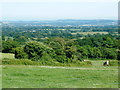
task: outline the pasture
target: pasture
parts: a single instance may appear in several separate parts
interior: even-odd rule
[[[2,88],[118,88],[118,67],[116,66],[102,66],[103,62],[103,60],[97,60],[99,61],[94,60],[95,61],[92,61],[93,66],[72,67],[68,67],[46,66],[41,66],[23,65],[3,65],[2,68]],[[3,52],[2,56],[4,56],[1,58],[14,58],[14,55],[12,54],[4,54]]]
[[[14,59],[14,54],[8,53],[0,53],[1,59],[9,58],[10,59]]]
[[[3,88],[118,88],[118,70],[117,66],[107,67],[76,67],[78,68],[72,67],[67,68],[63,67],[53,67],[29,66],[20,65],[18,66],[12,65],[4,65],[2,71],[3,71],[2,76],[3,77],[2,84]]]
[[[70,33],[73,35],[79,34],[84,35],[88,35],[88,34],[92,35],[97,34],[108,34],[108,32],[78,32],[76,33]]]

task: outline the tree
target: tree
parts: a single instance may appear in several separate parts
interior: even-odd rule
[[[80,52],[81,58],[85,58],[83,59],[88,58],[88,51],[86,47],[87,46],[81,46],[83,47],[79,46],[77,47],[77,51],[79,54]]]
[[[53,47],[53,49],[55,53],[55,57],[54,57],[56,61],[61,62],[62,63],[67,62],[67,58],[65,52],[65,40],[62,38],[55,38],[51,40],[50,40],[48,44],[52,49]]]
[[[24,36],[20,36],[14,40],[20,43],[20,44],[24,44],[27,40],[28,39]]]
[[[28,54],[28,59],[30,59],[34,61],[38,61],[42,59],[41,58],[43,59],[43,56],[47,55],[52,55],[53,51],[52,53],[53,49],[47,46],[42,43],[38,42],[30,42],[26,44],[24,48],[24,52]],[[50,53],[51,53],[52,54],[50,54]],[[54,55],[54,54],[53,53],[53,55]],[[52,56],[51,57],[52,59]]]
[[[108,59],[117,59],[117,53],[116,49],[112,48],[103,48],[101,49],[102,55],[102,57]]]
[[[18,46],[19,46],[17,42],[12,40],[6,40],[8,41],[3,41],[2,44],[3,48],[2,46],[2,52],[5,53],[14,53],[13,49],[17,47]]]
[[[16,48],[15,49],[15,58],[20,59],[27,59],[28,57],[27,53],[24,52],[23,47],[18,47]]]
[[[94,47],[94,53],[93,51],[94,55],[94,58],[102,58],[102,54],[99,48]]]
[[[102,43],[103,45],[102,44],[103,47],[112,48],[114,44],[113,40],[109,37],[108,36],[104,36],[106,37],[103,37],[103,41]]]

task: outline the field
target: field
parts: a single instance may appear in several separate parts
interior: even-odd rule
[[[102,66],[102,61],[98,60],[100,61],[92,61],[93,65],[94,66],[82,67],[61,67],[43,66],[36,66],[14,65],[3,65],[2,68],[2,87],[5,88],[118,88],[118,67],[116,66]],[[2,54],[4,55],[2,56],[7,55],[12,58],[14,57],[10,54]]]
[[[91,67],[83,68],[85,67],[79,68],[54,68],[56,67],[52,68],[48,67],[30,66],[3,66],[3,80],[2,82],[3,88],[104,88],[118,88],[118,77],[117,75],[118,71],[116,67],[96,68]]]
[[[108,32],[79,32],[75,33],[71,33],[71,34],[76,35],[78,33],[79,34],[86,35],[91,34],[89,35],[98,34],[108,34]]]
[[[3,59],[7,58],[12,59],[14,58],[14,54],[8,53],[0,53],[1,58]]]

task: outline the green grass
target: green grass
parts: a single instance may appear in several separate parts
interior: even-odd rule
[[[72,66],[71,69],[59,68],[48,68],[36,66],[24,66],[6,65],[7,66],[3,66],[3,80],[2,82],[3,88],[118,88],[118,70],[116,66],[108,67],[99,67],[95,66],[89,67],[83,67],[80,69],[72,69]]]
[[[38,66],[34,66],[16,65],[3,65],[2,72],[2,87],[5,88],[118,88],[118,67],[116,66],[103,66],[103,64],[104,60],[100,60],[96,61],[97,60],[91,60],[93,65],[91,66],[74,67],[69,67],[69,69],[61,68],[47,68]],[[8,58],[13,59],[14,57],[14,55],[12,54],[7,54],[3,53],[2,55],[3,57],[1,58]],[[81,69],[78,69],[79,68]]]
[[[0,89],[2,90],[2,66],[0,64]]]
[[[10,59],[14,59],[14,54],[8,53],[0,53],[0,66],[2,64],[2,60],[4,59],[8,59],[6,60]]]
[[[5,58],[14,59],[14,54],[8,53],[0,53],[0,57],[1,55],[3,60]]]

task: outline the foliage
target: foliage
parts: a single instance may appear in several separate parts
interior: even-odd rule
[[[9,59],[5,60],[2,60],[2,64],[5,65],[40,65],[40,63],[39,62],[35,62],[27,59],[16,60],[14,59],[8,60]]]
[[[15,49],[15,58],[20,59],[27,59],[28,57],[27,53],[25,53],[22,47],[18,47],[16,48]]]
[[[2,44],[2,52],[5,53],[14,53],[14,50],[12,50],[18,46],[18,43],[16,41],[10,40],[6,40],[8,41],[3,41]]]
[[[56,26],[57,27],[51,26],[38,26],[36,25],[35,27],[31,25],[32,26],[25,26],[21,23],[22,25],[15,24],[14,23],[15,27],[11,27],[8,25],[5,27],[3,24],[3,37],[2,35],[3,45],[2,52],[7,53],[15,53],[15,58],[20,59],[29,59],[33,61],[51,62],[54,61],[61,63],[75,63],[81,61],[82,61],[85,59],[96,59],[94,58],[101,59],[119,59],[119,50],[117,50],[118,48],[119,42],[119,37],[114,31],[116,31],[116,26],[103,26],[105,27],[99,26],[92,27],[84,26],[85,27],[79,26],[72,26],[68,27]],[[100,34],[90,34],[90,32],[94,31],[95,33],[100,32],[110,32],[111,29],[113,29],[113,33],[114,34],[110,33],[104,35]],[[87,30],[91,30],[88,35],[83,34],[85,35],[79,34],[83,32],[86,33],[89,31]]]
[[[116,60],[113,60],[109,62],[110,64],[110,66],[118,66],[119,65],[120,67],[120,61]]]
[[[62,63],[55,61],[41,61],[43,60],[39,61],[32,61],[29,59],[13,59],[5,58],[2,60],[2,64],[5,65],[43,65],[56,66],[91,66],[92,65],[91,61],[80,62],[72,63]]]
[[[109,44],[115,40],[108,35],[101,37],[98,36],[100,35],[93,37],[91,37],[81,40],[74,40],[68,39],[57,37],[58,38],[46,39],[48,40],[44,42],[40,42],[34,41],[26,43],[23,47],[19,48],[21,47],[15,49],[15,57],[19,59],[25,58],[27,59],[31,59],[33,61],[56,61],[62,63],[74,63],[78,61],[82,61],[84,59],[92,59],[94,58],[115,59],[119,58],[117,56],[117,49],[113,44]],[[99,48],[96,44],[99,41]],[[110,43],[106,39],[111,40]],[[108,43],[103,46],[103,45],[105,42]],[[104,41],[101,41],[99,40],[103,40]],[[86,45],[81,45],[84,44]],[[97,36],[97,40],[96,38]],[[96,43],[95,42],[96,39]],[[89,40],[91,41],[88,41]],[[87,42],[89,43],[86,43]]]
[[[42,43],[39,42],[30,42],[28,43],[24,46],[24,52],[27,53],[28,56],[28,59],[34,60],[33,61],[39,61],[41,58],[44,58],[43,56],[45,56],[45,58],[50,56],[49,55],[51,55],[52,53],[51,51],[52,51],[52,48],[48,47]],[[51,58],[52,58],[52,57]],[[49,58],[50,59],[50,58]]]

